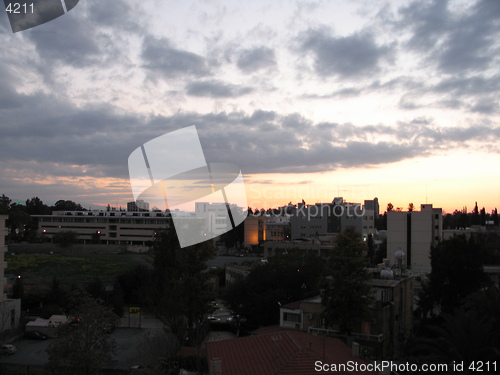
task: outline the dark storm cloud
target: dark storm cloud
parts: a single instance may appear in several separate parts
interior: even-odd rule
[[[273,50],[269,48],[265,47],[257,47],[255,48],[242,51],[237,61],[237,65],[240,70],[246,73],[252,73],[257,71],[263,69],[271,67],[276,66],[275,54]]]
[[[484,102],[478,102],[469,106],[469,110],[472,112],[480,113],[485,114],[495,114],[500,113],[500,107],[498,103],[499,102],[491,101],[487,102],[483,101]]]
[[[250,87],[239,86],[225,83],[218,81],[203,81],[201,82],[194,82],[187,85],[186,90],[187,94],[193,96],[203,97],[224,98],[233,98],[248,94],[253,91]]]
[[[460,76],[443,79],[433,87],[433,91],[440,93],[447,93],[456,97],[473,96],[487,94],[492,94],[496,95],[500,90],[500,76],[498,74],[492,77],[483,77],[479,76],[465,77]]]
[[[103,2],[96,0],[80,2],[76,8],[65,15],[45,24],[23,32],[26,40],[32,42],[34,46],[40,61],[37,68],[47,83],[54,83],[54,75],[58,74],[57,69],[62,66],[69,66],[80,69],[98,65],[100,68],[119,65],[127,61],[128,57],[126,56],[129,43],[128,36],[132,33],[140,33],[144,29],[136,22],[137,14],[122,0],[113,1],[113,7],[103,6]]]
[[[300,52],[308,52],[312,53],[314,57],[316,73],[321,76],[330,76],[334,75],[344,78],[352,78],[369,75],[379,71],[381,62],[391,56],[392,52],[390,47],[377,45],[372,35],[367,33],[359,33],[347,36],[335,36],[325,30],[310,30],[301,36],[302,42],[300,48]]]
[[[172,78],[185,75],[200,76],[208,75],[208,68],[206,59],[201,56],[194,53],[172,47],[170,41],[166,39],[159,39],[149,36],[144,39],[141,56],[144,62],[144,67],[154,74],[167,78]]]
[[[401,18],[394,23],[395,31],[399,31],[410,28],[412,34],[407,44],[411,48],[417,50],[426,52],[433,48],[437,47],[442,41],[443,36],[446,34],[450,26],[450,15],[447,8],[448,4],[448,0],[441,0],[437,1],[415,1],[406,7],[399,10]]]
[[[396,30],[409,29],[411,33],[408,46],[428,56],[427,63],[434,63],[442,73],[449,74],[479,72],[492,67],[494,63],[499,50],[498,37],[500,30],[500,2],[488,0],[477,1],[460,14],[452,10],[450,1],[435,0],[429,2],[415,1],[408,6],[400,10],[400,18],[395,24]]]
[[[128,178],[127,161],[130,153],[145,142],[171,131],[191,125],[197,126],[207,161],[213,162],[226,162],[237,164],[245,174],[277,172],[291,173],[324,171],[342,167],[382,164],[430,154],[436,149],[462,147],[472,141],[484,146],[496,149],[500,136],[500,128],[477,123],[468,127],[449,127],[441,129],[429,119],[418,117],[413,122],[402,123],[395,127],[387,125],[375,125],[358,126],[354,124],[328,122],[316,123],[299,114],[281,114],[275,111],[233,112],[224,112],[201,114],[189,112],[167,116],[145,117],[121,112],[109,104],[103,104],[78,108],[53,96],[39,93],[23,96],[25,105],[0,109],[0,117],[10,121],[2,121],[2,137],[0,141],[0,158],[4,169],[21,163],[28,176],[30,165],[35,176],[43,165],[48,175],[80,178],[87,176]]]
[[[77,67],[81,67],[98,62],[101,57],[102,51],[92,29],[89,30],[84,20],[80,18],[73,17],[69,14],[31,30],[23,32],[34,44],[38,54],[45,64],[50,65],[51,62],[56,61]]]
[[[323,99],[336,98],[340,99],[356,97],[367,94],[374,93],[385,92],[389,93],[398,90],[407,91],[411,92],[417,90],[428,90],[424,83],[416,81],[416,80],[406,76],[402,76],[383,81],[379,79],[372,82],[362,82],[355,86],[342,87],[325,94],[306,94],[301,96],[308,99]]]
[[[138,12],[135,6],[130,6],[125,0],[113,0],[112,6],[107,5],[100,0],[93,0],[89,2],[89,8],[88,12],[90,15],[90,21],[97,27],[103,28],[104,27],[117,27],[121,33],[124,31],[136,33],[143,33],[147,31],[139,24],[138,20],[140,17],[140,12]]]

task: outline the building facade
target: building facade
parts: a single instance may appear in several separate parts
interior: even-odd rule
[[[144,201],[145,200],[135,200],[137,201],[132,201],[127,203],[127,211],[138,211],[145,212],[149,211],[149,203]]]
[[[6,215],[0,215],[0,332],[1,332],[17,328],[19,325],[21,314],[21,299],[9,299],[5,292],[5,286],[6,282],[5,275],[5,270],[7,267],[7,263],[5,262],[4,255],[7,250],[5,243],[5,238],[7,233],[5,222],[9,217]]]
[[[303,201],[295,205],[290,205],[278,208],[279,215],[273,214],[261,214],[250,216],[245,220],[245,245],[256,245],[266,241],[275,241],[280,242],[323,237],[344,232],[347,227],[354,227],[356,231],[362,235],[363,240],[367,240],[368,236],[375,234],[375,221],[379,213],[378,199],[364,201],[365,204],[345,202],[342,197],[335,197],[331,203],[317,203],[309,206]]]
[[[390,279],[375,277],[369,281],[372,292],[370,300],[371,318],[362,322],[351,334],[351,339],[359,343],[365,356],[372,359],[389,359],[398,358],[402,351],[404,342],[411,336],[413,327],[413,287],[414,277],[408,274],[396,276],[392,275]],[[334,337],[345,337],[334,327],[325,327],[322,316],[324,310],[321,297],[318,296],[287,304],[280,307],[280,326]]]
[[[407,267],[411,269],[414,274],[425,274],[431,272],[430,255],[430,250],[432,246],[436,246],[438,242],[442,240],[443,235],[442,222],[442,208],[433,208],[432,204],[422,204],[420,211],[403,212],[395,211],[389,211],[387,214],[387,254],[393,254],[400,250],[404,251],[406,255]]]
[[[79,242],[84,243],[90,243],[117,244],[144,245],[149,241],[154,240],[156,231],[172,226],[171,215],[168,211],[160,212],[116,211],[55,211],[50,215],[32,215],[38,221],[38,230],[40,234],[46,241],[51,242],[54,235],[61,231],[73,231],[77,233]]]

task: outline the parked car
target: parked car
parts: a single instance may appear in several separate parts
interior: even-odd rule
[[[17,348],[13,345],[9,344],[5,344],[7,345],[3,345],[1,351],[2,354],[10,355],[15,353],[16,351],[17,353]]]
[[[46,340],[48,337],[45,335],[37,331],[26,331],[24,334],[24,338],[28,339],[41,340]]]
[[[81,318],[72,317],[68,317],[68,325],[73,326],[79,326],[81,322]]]

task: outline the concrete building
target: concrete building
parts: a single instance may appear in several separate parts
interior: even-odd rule
[[[51,242],[54,235],[60,231],[75,231],[81,243],[94,243],[97,233],[100,243],[107,244],[118,244],[145,245],[146,242],[154,240],[155,232],[172,225],[171,218],[171,213],[167,211],[159,212],[115,211],[55,211],[50,215],[32,215],[38,222],[38,230],[45,240]]]
[[[413,327],[413,287],[414,279],[410,274],[398,275],[386,268],[381,274],[385,271],[390,278],[380,278],[378,272],[373,279],[368,282],[372,288],[371,302],[370,309],[372,313],[370,319],[363,322],[353,331],[350,338],[358,343],[366,356],[372,359],[382,359],[399,358],[405,340],[411,335]],[[320,296],[307,299],[287,304],[280,307],[280,327],[290,328],[308,332],[336,337],[343,337],[335,327],[325,327],[322,318],[324,310]]]
[[[127,203],[127,211],[136,212],[136,211],[145,212],[149,211],[149,203],[144,201],[145,200],[135,200],[137,201],[132,201]]]
[[[7,267],[7,263],[5,262],[4,255],[7,250],[5,243],[5,237],[7,234],[5,222],[9,217],[6,215],[0,215],[0,333],[9,330],[17,328],[19,324],[21,315],[21,299],[8,299],[5,290],[5,285],[6,281],[5,276],[5,270]]]
[[[7,268],[7,265],[4,259],[4,255],[6,251],[5,240],[6,235],[7,237],[7,230],[5,224],[6,220],[8,219],[8,215],[0,215],[0,302],[5,301],[5,268]]]
[[[284,206],[276,209],[281,214],[265,214],[257,216],[249,216],[245,221],[245,245],[256,245],[266,241],[291,241],[300,239],[317,238],[343,232],[348,227],[354,227],[362,236],[363,240],[367,239],[369,234],[375,234],[375,220],[379,213],[378,199],[364,201],[364,205],[357,203],[344,202],[343,197],[337,197],[330,203],[317,203],[313,205],[308,205],[303,201],[295,205]]]
[[[267,236],[266,229],[266,225],[268,218],[267,216],[257,216],[249,215],[244,222],[244,246],[255,246],[266,240]]]
[[[237,265],[226,265],[225,270],[225,286],[228,286],[233,284],[245,278],[250,272],[250,268],[249,266]]]
[[[316,238],[309,238],[290,241],[266,241],[264,244],[264,250],[263,255],[265,259],[278,254],[289,253],[295,251],[299,251],[303,253],[307,252],[315,254],[323,258],[327,258],[330,252],[333,250],[337,234],[333,234],[329,235],[323,235]]]
[[[119,211],[115,210],[105,211],[55,211],[50,215],[32,215],[38,221],[38,230],[45,240],[51,242],[54,235],[61,231],[76,231],[80,243],[94,243],[98,237],[100,243],[104,244],[127,245],[146,245],[155,238],[155,232],[173,225],[172,218],[174,218],[176,230],[183,229],[185,233],[196,228],[207,235],[207,238],[212,238],[228,231],[228,227],[231,228],[231,223],[228,216],[228,209],[225,203],[216,203],[196,202],[195,212],[175,210],[157,211]],[[234,213],[236,209],[232,207]]]
[[[198,218],[202,218],[206,224],[206,229],[207,233],[212,233],[214,237],[226,232],[232,228],[230,220],[228,216],[228,209],[226,203],[217,203],[199,202],[195,202],[195,213]]]
[[[388,211],[387,216],[387,254],[393,254],[400,249],[406,254],[407,266],[415,273],[425,274],[431,272],[430,255],[431,246],[435,246],[443,238],[442,219],[442,208],[433,208],[432,204],[422,204],[420,211],[405,212],[401,211]]]
[[[376,197],[374,201],[365,201],[365,206],[358,203],[345,202],[342,197],[337,197],[330,203],[319,203],[312,205],[307,205],[303,202],[298,204],[295,210],[293,210],[290,220],[291,224],[291,239],[314,237],[324,234],[340,233],[344,232],[347,227],[354,227],[356,231],[360,233],[365,241],[369,234],[374,234],[375,210],[378,209],[378,201]],[[370,209],[365,208],[367,203]]]
[[[272,216],[268,218],[265,226],[266,232],[266,241],[286,241],[290,239],[290,216]]]

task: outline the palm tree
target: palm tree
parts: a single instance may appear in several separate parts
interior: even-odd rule
[[[424,363],[464,363],[464,374],[475,372],[468,368],[471,363],[479,361],[498,361],[500,358],[500,353],[499,348],[495,345],[495,341],[498,331],[495,327],[495,321],[484,315],[480,315],[476,309],[465,310],[463,307],[455,310],[452,314],[442,314],[443,321],[443,325],[431,325],[427,327],[428,333],[428,337],[420,337],[416,339],[410,349],[410,353]],[[449,373],[453,373],[453,369],[449,366]],[[483,374],[488,374],[488,372],[483,372]]]

